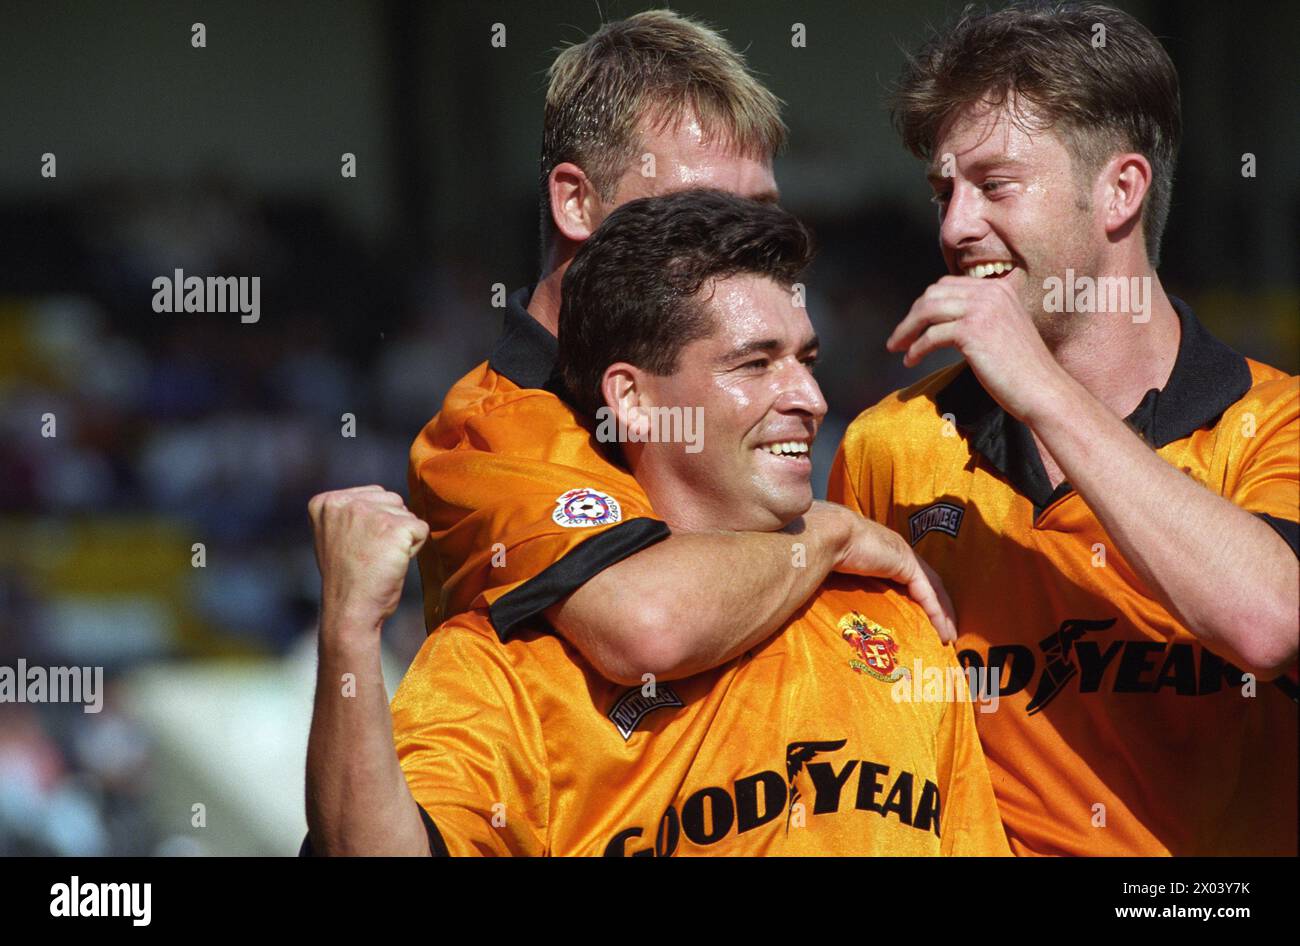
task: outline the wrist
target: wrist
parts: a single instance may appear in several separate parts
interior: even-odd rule
[[[333,604],[326,603],[321,606],[318,644],[321,649],[359,649],[378,644],[384,619],[383,615],[370,608],[345,602]]]
[[[1021,420],[1037,433],[1043,427],[1049,426],[1062,420],[1078,419],[1077,402],[1077,393],[1081,388],[1065,371],[1057,366],[1056,371],[1049,374],[1046,379],[1030,385],[1029,389],[1039,393],[1027,406]]]
[[[856,514],[844,506],[826,501],[816,501],[805,517],[809,530],[825,551],[829,568],[833,569],[843,562],[849,553],[853,534],[853,518]]]

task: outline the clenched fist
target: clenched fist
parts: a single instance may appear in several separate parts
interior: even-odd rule
[[[374,485],[321,493],[309,500],[308,509],[314,532],[316,557],[322,577],[322,615],[346,616],[352,623],[377,627],[397,609],[410,561],[429,536],[429,525],[406,509],[401,496]]]

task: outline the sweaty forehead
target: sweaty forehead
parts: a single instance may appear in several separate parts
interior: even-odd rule
[[[978,102],[956,111],[943,122],[936,137],[929,168],[931,176],[939,174],[949,154],[961,165],[1000,159],[1028,163],[1061,146],[1059,140],[1030,107],[1009,100],[1005,103]]]
[[[705,129],[692,111],[688,111],[665,123],[643,122],[640,144],[641,153],[635,158],[629,173],[645,177],[648,192],[659,194],[693,188],[715,188],[762,200],[777,200],[777,191],[770,159],[741,152],[725,133]],[[653,175],[646,174],[648,155],[653,156]]]
[[[701,299],[707,306],[713,321],[712,337],[719,346],[729,348],[759,340],[776,339],[784,343],[795,345],[803,343],[812,332],[806,309],[794,304],[792,291],[768,277],[755,274],[741,273],[706,285],[701,291]]]

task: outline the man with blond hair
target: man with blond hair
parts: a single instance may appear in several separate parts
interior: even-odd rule
[[[716,31],[669,11],[654,9],[605,26],[556,57],[546,97],[540,175],[543,274],[539,283],[509,296],[503,333],[489,359],[458,381],[411,448],[409,475],[411,509],[432,531],[419,556],[428,629],[469,609],[483,609],[502,641],[537,626],[559,633],[604,679],[623,684],[683,678],[730,661],[772,635],[833,571],[880,577],[903,584],[944,637],[956,634],[924,567],[898,535],[840,506],[817,501],[778,531],[672,531],[610,445],[593,439],[587,423],[564,402],[555,369],[562,280],[576,251],[615,208],[629,200],[707,186],[769,203],[778,199],[772,163],[786,136],[777,99],[748,72],[743,59]],[[317,851],[332,851],[357,797],[366,796],[385,760],[358,750],[358,733],[389,724],[378,661],[376,612],[358,615],[327,596],[322,603],[317,694],[308,757],[308,820]],[[336,682],[344,672],[356,674],[357,699],[339,698]],[[350,501],[392,505],[378,487]]]
[[[761,640],[834,568],[907,582],[936,624],[944,620],[927,580],[905,543],[828,504],[817,504],[798,526],[809,559],[804,569],[791,569],[789,537],[753,534],[672,535],[622,468],[580,443],[573,454],[556,450],[579,430],[578,419],[559,428],[531,416],[561,390],[553,376],[561,281],[576,250],[614,208],[629,200],[688,188],[713,187],[760,200],[777,200],[772,161],[787,135],[776,98],[749,73],[741,56],[717,33],[686,17],[655,9],[610,24],[560,53],[549,72],[540,167],[543,275],[537,286],[514,293],[508,301],[503,336],[488,360],[455,385],[411,449],[410,484],[412,510],[431,524],[434,539],[420,560],[428,626],[475,605],[488,605],[501,635],[543,614],[610,679],[680,676],[711,666]],[[574,489],[589,489],[608,510],[578,522],[552,516],[559,497]],[[709,639],[676,634],[684,616],[711,617]]]

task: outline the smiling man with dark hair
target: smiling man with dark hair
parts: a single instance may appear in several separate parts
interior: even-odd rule
[[[365,796],[352,798],[332,830],[331,847],[354,853],[674,855],[719,854],[996,855],[1008,852],[975,729],[965,678],[917,604],[883,582],[840,575],[827,581],[769,640],[717,667],[670,683],[649,677],[630,687],[604,680],[585,657],[542,625],[507,637],[495,629],[485,608],[454,618],[432,632],[406,674],[392,705],[392,725],[371,725],[355,735],[351,751],[375,761]],[[673,531],[693,535],[734,528],[777,533],[798,568],[803,514],[812,503],[808,451],[827,409],[811,370],[818,340],[791,284],[810,259],[810,239],[799,221],[775,206],[712,190],[635,200],[613,212],[577,254],[564,283],[559,365],[579,405],[616,414],[619,429],[640,432],[658,409],[700,410],[706,422],[702,450],[692,455],[680,443],[645,437],[592,447],[622,458]],[[330,493],[314,501],[319,556],[327,588],[340,590],[357,562],[383,564],[350,592],[397,600],[409,554],[429,532],[409,512],[361,506],[375,499]],[[603,515],[608,506],[582,495],[556,512],[563,516]],[[949,688],[931,689],[937,675]]]

